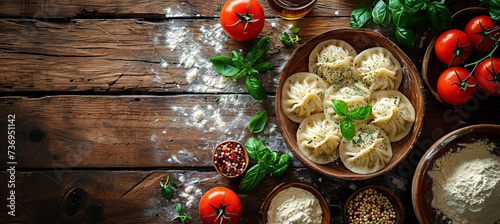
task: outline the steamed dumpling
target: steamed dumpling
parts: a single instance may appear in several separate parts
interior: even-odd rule
[[[415,119],[415,111],[409,100],[400,92],[396,90],[381,90],[372,94],[370,101],[370,105],[372,105],[372,114],[371,112],[372,119],[371,123],[379,127],[386,132],[390,139],[390,142],[395,142],[400,140],[406,136],[410,131]]]
[[[332,40],[323,41],[313,49],[309,57],[309,71],[318,75],[330,84],[335,84],[341,82],[346,79],[351,78],[355,70],[352,68],[354,59],[356,52],[352,46],[343,40],[332,39]]]
[[[354,66],[361,81],[367,85],[372,93],[378,90],[397,90],[401,84],[402,78],[402,69],[399,61],[393,56],[391,52],[384,48],[380,47],[374,47],[365,50],[355,57],[354,62]]]
[[[322,112],[323,110],[323,102],[324,94],[328,86],[320,77],[312,73],[301,72],[292,75],[288,77],[283,86],[281,100],[282,110],[287,117],[294,122],[299,123],[305,118],[312,114]]]
[[[297,143],[300,150],[306,157],[315,163],[320,164],[324,164],[332,162],[338,158],[338,146],[342,138],[339,128],[328,122],[322,112],[317,114],[314,114],[304,119],[301,123],[297,131]]]
[[[333,124],[338,126],[343,118],[343,116],[338,115],[333,108],[332,103],[332,99],[343,100],[347,105],[350,111],[358,107],[362,106],[366,106],[370,96],[370,92],[365,85],[359,82],[355,83],[351,82],[351,84],[341,88],[337,87],[333,85],[328,88],[325,94],[324,103],[324,113],[327,120]],[[362,121],[355,120],[355,124],[361,123]]]
[[[362,174],[367,174],[376,172],[382,169],[391,159],[393,154],[390,142],[388,137],[384,131],[375,125],[369,125],[361,124],[356,126],[355,135],[351,141],[347,141],[344,137],[339,147],[339,155],[343,164],[344,164],[346,168],[355,173]]]

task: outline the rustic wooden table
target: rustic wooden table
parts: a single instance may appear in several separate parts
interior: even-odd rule
[[[426,108],[421,136],[406,159],[388,173],[369,180],[350,182],[321,175],[310,170],[294,158],[291,166],[282,177],[264,179],[256,190],[248,193],[238,190],[239,179],[226,179],[216,173],[211,163],[211,153],[216,144],[228,138],[244,142],[252,136],[267,142],[270,148],[281,153],[290,153],[279,132],[274,111],[274,93],[281,68],[295,48],[285,49],[277,37],[292,27],[300,27],[299,35],[303,42],[323,32],[349,26],[349,14],[358,6],[370,5],[372,1],[321,0],[307,17],[294,21],[286,21],[275,16],[264,1],[260,0],[267,17],[264,29],[260,36],[272,36],[269,60],[277,66],[275,70],[259,76],[271,98],[257,102],[247,94],[242,83],[223,79],[210,65],[206,59],[219,55],[227,55],[233,50],[246,52],[255,41],[241,43],[228,38],[220,28],[217,9],[224,1],[204,0],[181,1],[175,0],[116,1],[100,0],[78,1],[60,0],[32,1],[2,0],[0,4],[0,127],[0,173],[1,223],[180,223],[171,220],[175,215],[175,206],[180,202],[193,220],[188,223],[201,223],[197,210],[199,198],[211,187],[226,186],[236,191],[243,203],[242,223],[257,223],[259,209],[265,197],[274,187],[283,182],[301,182],[309,184],[320,190],[329,204],[333,223],[343,223],[341,212],[346,199],[355,189],[368,184],[378,184],[390,187],[405,204],[406,223],[417,223],[411,203],[411,184],[415,167],[429,146],[451,130],[478,123],[500,123],[495,112],[469,107],[448,108],[439,103],[426,89]],[[416,44],[405,50],[420,71],[425,49],[436,31],[426,26],[416,30],[417,36]],[[270,119],[263,133],[253,134],[245,127],[250,118],[261,109],[266,109]],[[159,181],[168,176],[185,187],[173,191],[173,198],[169,200],[161,195]],[[15,123],[15,154],[8,154],[8,126]],[[477,5],[478,1],[461,1],[447,5],[452,13],[462,8]],[[372,24],[367,27],[387,35],[387,31]],[[8,215],[11,209],[5,205],[14,202],[15,216]]]

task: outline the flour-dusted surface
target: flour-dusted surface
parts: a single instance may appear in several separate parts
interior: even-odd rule
[[[322,210],[318,199],[311,193],[309,191],[294,187],[290,187],[277,194],[272,200],[267,214],[268,220],[268,224],[318,224],[322,222]]]
[[[492,150],[498,150],[498,147],[493,144],[487,144],[483,141],[478,141],[474,143],[459,145],[462,148],[455,152],[449,152],[435,162],[433,170],[428,172],[433,181],[432,191],[434,196],[431,205],[442,213],[451,220],[450,223],[482,224],[491,223],[500,220],[500,157],[494,155],[489,152]]]

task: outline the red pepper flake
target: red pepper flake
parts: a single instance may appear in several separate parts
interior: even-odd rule
[[[214,163],[220,171],[223,174],[230,177],[240,175],[243,171],[246,166],[246,162],[244,154],[242,147],[239,143],[235,143],[227,142],[217,147],[214,157]]]

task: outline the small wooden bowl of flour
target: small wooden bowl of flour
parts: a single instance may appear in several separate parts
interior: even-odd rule
[[[267,224],[267,223],[271,224],[275,223],[272,219],[276,220],[277,214],[277,208],[281,206],[285,214],[294,214],[296,217],[288,217],[292,219],[297,218],[298,212],[303,212],[310,211],[306,214],[299,214],[302,218],[307,217],[316,220],[322,220],[316,223],[325,224],[330,224],[330,211],[326,202],[322,195],[313,187],[309,185],[301,183],[282,183],[273,189],[267,196],[263,203],[259,212],[260,213],[259,218],[262,218],[259,223]],[[313,205],[309,207],[304,207],[307,205]]]
[[[419,162],[413,178],[412,191],[412,200],[415,213],[421,224],[429,223],[436,224],[453,222],[460,223],[494,223],[489,221],[500,218],[498,211],[500,204],[499,190],[500,181],[497,177],[500,173],[500,126],[487,124],[470,126],[451,132],[432,145]],[[497,217],[488,217],[495,214]]]

